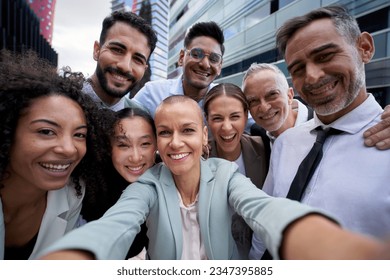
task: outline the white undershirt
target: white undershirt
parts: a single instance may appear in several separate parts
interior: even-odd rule
[[[245,165],[243,158],[242,152],[241,152],[239,157],[235,160],[235,162],[238,166],[239,168],[239,172],[244,175],[246,176]]]
[[[198,217],[198,194],[195,200],[191,205],[185,206],[182,200],[180,193],[178,192],[179,199],[182,224],[183,243],[181,260],[206,260],[207,258],[205,249],[204,244],[201,237],[199,224]]]

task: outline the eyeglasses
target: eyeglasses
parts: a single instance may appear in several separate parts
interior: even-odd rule
[[[212,52],[209,54],[205,54],[205,52],[200,48],[194,48],[190,50],[185,50],[190,56],[190,57],[199,62],[200,61],[206,56],[208,56],[208,57],[210,64],[216,65],[221,63],[222,61],[222,55]]]

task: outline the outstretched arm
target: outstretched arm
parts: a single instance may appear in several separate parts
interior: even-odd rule
[[[381,150],[385,150],[390,148],[390,105],[387,105],[385,108],[383,113],[381,117],[382,121],[364,132],[364,136],[365,140],[364,141],[365,145],[370,146],[368,147],[374,146],[379,149]]]
[[[283,241],[281,248],[281,257],[284,259],[327,259],[335,260],[340,259],[362,259],[366,260],[373,259],[386,259],[390,258],[390,254],[388,251],[389,245],[373,239],[354,233],[344,230],[336,224],[320,215],[308,215],[292,223],[285,231]]]
[[[43,260],[91,260],[95,259],[95,258],[93,254],[87,251],[79,250],[63,250],[61,251],[56,251],[52,253],[50,253],[46,255],[41,258]]]

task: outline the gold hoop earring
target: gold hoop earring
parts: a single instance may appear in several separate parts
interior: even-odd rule
[[[154,153],[154,163],[153,161],[154,165],[157,163],[161,162],[161,158],[157,149]]]
[[[202,158],[203,160],[207,160],[209,157],[210,153],[209,146],[207,145],[203,145],[203,151]]]

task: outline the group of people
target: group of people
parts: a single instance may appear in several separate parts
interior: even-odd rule
[[[246,73],[241,87],[229,83],[213,84],[214,79],[221,73],[224,51],[224,39],[222,29],[214,22],[195,23],[186,34],[178,63],[184,69],[180,78],[148,82],[131,100],[125,95],[141,80],[157,41],[156,33],[143,19],[129,12],[114,12],[104,20],[99,42],[95,41],[93,56],[97,63],[95,73],[87,79],[78,74],[66,71],[60,76],[54,67],[32,54],[18,55],[2,52],[0,66],[0,144],[2,148],[0,170],[0,259],[126,259],[137,257],[151,259],[260,259],[267,249],[274,259],[390,259],[390,244],[384,240],[390,236],[388,173],[390,165],[389,111],[383,111],[366,88],[364,66],[373,57],[374,47],[372,35],[360,31],[354,18],[342,7],[328,6],[289,20],[278,31],[276,37],[279,50],[284,57],[295,88],[306,105],[297,100],[283,73],[273,64],[253,64]],[[314,142],[318,127],[338,129],[341,133],[327,137],[321,162],[313,174],[299,201],[286,198],[298,167]]]

